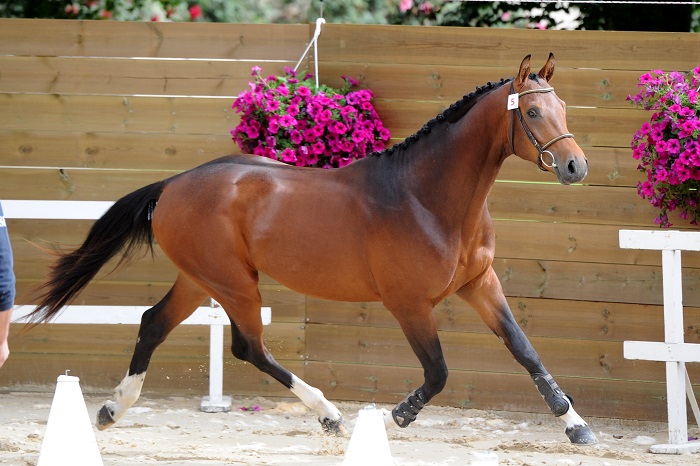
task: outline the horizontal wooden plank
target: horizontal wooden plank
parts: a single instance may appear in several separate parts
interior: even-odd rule
[[[411,64],[429,64],[485,66],[501,66],[516,69],[526,54],[533,54],[533,69],[538,71],[551,51],[555,53],[558,63],[571,68],[625,69],[645,72],[653,69],[678,70],[689,70],[697,66],[700,56],[695,36],[691,33],[663,33],[600,31],[569,31],[487,28],[422,27],[374,25],[362,27],[360,34],[356,25],[329,24],[324,27],[322,39],[319,43],[319,57],[333,57],[333,61],[364,63],[386,62],[389,57],[392,63]]]
[[[648,305],[538,298],[508,297],[510,307],[517,322],[528,337],[550,337],[559,339],[588,340],[601,340],[616,342],[619,353],[623,340],[651,341],[664,341],[663,307],[659,305]],[[381,303],[355,303],[333,302],[307,297],[306,316],[308,324],[351,326],[380,329],[384,328],[397,329],[399,324]],[[434,311],[437,327],[442,332],[454,332],[492,334],[475,311],[462,300],[452,295],[436,305]],[[700,343],[700,334],[697,330],[700,326],[697,308],[685,307],[685,341],[689,343]]]
[[[596,277],[596,273],[617,278],[620,287],[612,291],[618,301],[624,295],[632,303],[642,295],[648,300],[660,292],[660,254],[656,251],[629,250],[618,248],[618,227],[606,226],[496,221],[497,241],[497,270],[513,293],[527,293],[530,297],[539,292],[542,285],[546,283],[550,292],[561,293],[555,287],[563,287],[563,291],[593,286],[598,282],[610,286],[609,281]],[[15,271],[20,280],[21,295],[43,282],[53,257],[38,246],[51,247],[53,242],[76,245],[82,241],[91,222],[87,221],[70,222],[38,221],[10,221],[10,230],[15,258]],[[82,299],[89,303],[104,300],[99,296],[119,296],[122,303],[139,304],[131,301],[139,298],[131,291],[118,289],[126,284],[141,280],[149,289],[154,289],[153,276],[168,280],[157,286],[160,291],[154,294],[151,299],[159,300],[171,285],[176,271],[162,253],[157,252],[155,262],[148,258],[133,263],[108,278],[107,282],[99,283],[99,288],[107,287],[102,291],[89,289]],[[277,284],[264,274],[261,281],[264,299],[275,308],[292,309],[301,313],[305,302],[303,297]],[[687,286],[695,288],[693,278],[700,265],[700,254],[686,253],[683,260]],[[554,283],[549,280],[540,263],[555,267],[561,282]],[[618,276],[620,272],[617,267],[604,267],[604,263],[629,264],[627,275]],[[512,276],[519,268],[536,271],[535,275]],[[589,277],[576,274],[585,266],[594,284],[585,284]],[[517,264],[517,269],[510,268],[506,263]],[[571,299],[582,299],[575,292]],[[360,310],[360,303],[351,305]],[[102,274],[112,269],[108,265]],[[660,293],[654,301],[660,303]],[[575,306],[567,311],[576,312]]]
[[[628,187],[636,187],[638,182],[645,176],[637,170],[638,162],[631,157],[631,149],[627,148],[597,147],[587,147],[583,148],[588,161],[589,169],[588,174],[581,183],[588,185]],[[556,182],[551,173],[542,171],[532,163],[523,160],[516,156],[511,155],[504,161],[498,176],[498,180],[503,181]]]
[[[32,94],[0,94],[0,126],[8,130],[26,131],[31,130],[73,131],[77,128],[86,132],[143,132],[201,134],[229,134],[230,129],[237,125],[239,118],[231,109],[232,98],[161,97],[99,96]]]
[[[625,265],[600,265],[592,263],[579,263],[573,268],[571,263],[537,260],[501,259],[497,257],[494,261],[494,268],[499,276],[505,292],[509,296],[580,300],[588,301],[621,302],[658,305],[662,304],[662,274],[661,267]],[[700,307],[700,299],[697,299],[697,290],[700,283],[700,269],[685,269],[683,276],[683,290],[684,304],[693,307]]]
[[[69,168],[153,170],[179,172],[192,168],[220,156],[232,153],[240,153],[239,148],[232,142],[230,134],[220,134],[202,135],[163,133],[132,133],[92,132],[10,131],[0,130],[0,165],[7,166],[61,167]]]
[[[0,168],[4,182],[0,189],[0,199],[52,200],[93,200],[114,201],[131,192],[143,186],[166,178],[173,175],[172,171],[91,170],[54,168],[42,169],[28,169],[24,168],[10,169]]]
[[[659,214],[648,202],[640,198],[634,188],[600,186],[596,187],[575,185],[565,186],[554,184],[537,184],[502,182],[497,182],[492,189],[487,200],[489,212],[494,219],[507,220],[588,223],[650,228],[654,226],[653,220]],[[611,205],[610,199],[616,199]]]
[[[74,355],[88,354],[103,357],[132,355],[139,329],[139,325],[92,325],[86,324],[40,325],[28,332],[20,333],[23,325],[13,323],[11,336],[13,356],[20,354],[60,354],[68,358]],[[160,361],[171,359],[185,361],[189,359],[207,359],[209,355],[209,340],[210,330],[208,326],[178,326],[157,349],[155,353]],[[266,344],[277,360],[303,360],[305,351],[305,328],[298,323],[276,322],[265,327],[264,332]],[[229,329],[225,327],[224,338],[224,355],[226,360],[234,360],[230,352],[231,336]]]
[[[580,301],[658,305],[662,304],[661,267],[607,264],[562,262],[541,260],[507,259],[497,257],[494,261],[494,268],[500,279],[507,297],[558,299]],[[135,282],[131,281],[102,280],[91,283],[76,300],[75,304],[106,305],[153,305],[160,301],[172,285],[173,281],[159,275],[159,281],[147,280]],[[279,285],[260,285],[264,296],[263,305],[273,307],[273,311],[280,307],[286,308],[291,312],[303,312],[305,300],[300,296]],[[700,282],[700,269],[685,269],[684,274],[684,305],[692,307],[700,307],[700,299],[696,292]],[[31,304],[35,301],[33,290],[44,280],[38,279],[24,279],[20,277],[18,281],[19,304]]]
[[[161,59],[138,59],[79,57],[50,57],[0,56],[0,69],[5,70],[0,77],[0,93],[22,93],[129,95],[234,96],[247,89],[251,78],[251,62],[240,61]],[[358,80],[361,88],[370,88],[378,99],[435,101],[447,106],[486,82],[512,77],[518,69],[487,66],[411,65],[387,63],[349,63],[321,62],[319,69],[321,81],[337,88],[346,84],[341,76],[349,76]],[[639,77],[639,71],[564,68],[557,72],[554,84],[557,94],[571,107],[579,106],[629,108],[628,95],[635,93]],[[258,61],[264,75],[283,74],[283,63]]]
[[[102,168],[116,169],[180,171],[186,170],[219,156],[231,153],[240,153],[240,149],[232,141],[229,134],[201,135],[162,133],[129,133],[125,134],[94,132],[5,131],[0,129],[0,165],[25,167]],[[589,162],[589,175],[584,179],[585,184],[616,186],[635,186],[644,176],[636,169],[638,162],[631,158],[631,149],[586,147],[585,152]],[[499,174],[499,180],[542,182],[553,181],[551,174],[542,172],[532,164],[512,156],[507,158]]]
[[[68,369],[71,375],[80,377],[81,390],[85,393],[101,393],[107,397],[123,378],[128,367],[129,355],[109,357],[102,356],[49,354],[38,355],[13,353],[3,367],[3,371],[0,375],[0,387],[17,390],[42,388],[52,392],[55,388],[56,378]],[[180,359],[159,359],[157,351],[151,362],[142,391],[143,395],[158,395],[162,396],[183,395],[194,398],[202,397],[208,394],[209,388],[207,357],[195,358],[184,361]],[[260,372],[251,365],[237,360],[226,360],[224,364],[223,394],[255,396],[291,397],[289,390],[269,376]],[[303,377],[305,366],[302,361],[285,361],[285,367]]]
[[[558,184],[540,184],[497,181],[489,194],[487,204],[492,218],[502,220],[584,223],[616,225],[627,227],[652,227],[657,213],[652,206],[638,196],[635,188],[599,186],[562,186]],[[65,169],[61,168],[0,168],[0,175],[5,181],[0,187],[0,199],[55,200],[90,200],[113,201],[143,186],[170,177],[173,172],[149,171]],[[610,199],[616,199],[617,203],[610,205]]]
[[[123,282],[103,280],[93,282],[75,299],[74,304],[83,305],[113,306],[128,305],[152,306],[160,302],[172,286],[173,281],[161,282],[150,281],[134,282]],[[272,322],[305,322],[305,297],[278,285],[261,285],[260,290],[263,306],[272,307]],[[37,304],[37,287],[46,280],[27,280],[19,278],[17,284],[17,295],[16,304]]]
[[[434,63],[428,64],[420,63],[408,64],[396,63],[388,55],[385,61],[375,62],[367,62],[373,58],[369,55],[366,61],[346,62],[322,61],[319,65],[319,74],[324,82],[335,87],[344,85],[341,76],[350,76],[358,80],[360,87],[371,89],[379,100],[415,100],[440,102],[444,105],[448,105],[488,82],[498,82],[501,78],[508,79],[513,77],[518,69],[519,61],[505,67],[486,65],[475,65],[469,62],[458,64]],[[640,74],[638,71],[577,68],[568,68],[565,62],[558,60],[555,78],[551,82],[558,97],[564,100],[569,107],[584,106],[610,108],[629,108],[628,95],[636,93]]]
[[[655,362],[625,360],[619,342],[548,337],[530,337],[530,341],[550,373],[562,376],[631,380],[639,379],[641,373],[650,381],[665,382],[665,367]],[[306,334],[306,348],[309,360],[365,365],[421,367],[400,329],[308,324]],[[520,373],[524,371],[495,335],[458,332],[440,332],[441,345],[449,368],[457,370],[471,370],[483,372]],[[689,369],[691,380],[694,374],[700,375],[700,368]]]
[[[233,23],[187,23],[106,21],[90,21],[31,19],[0,19],[0,55],[45,56],[130,57],[151,57],[197,59],[280,60],[296,63],[313,33],[313,26],[298,24],[270,24],[265,26]]]
[[[517,67],[523,56],[532,52],[536,64],[544,60],[550,51],[556,51],[559,62],[571,68],[628,69],[642,71],[659,68],[685,70],[695,67],[699,57],[693,34],[596,31],[542,31],[536,30],[366,25],[324,24],[322,38],[319,42],[319,55],[345,62],[386,62],[389,56],[394,62],[411,64],[444,63],[452,65],[469,65]],[[199,23],[162,23],[3,19],[1,25],[0,54],[51,56],[221,58],[230,59],[298,59],[313,32],[313,25],[262,25]]]
[[[329,399],[367,401],[387,404],[389,408],[422,383],[422,369],[408,367],[362,366],[352,364],[287,361],[285,366],[313,385],[321,389]],[[584,416],[665,421],[665,386],[661,383],[634,381],[560,377],[555,374],[558,384],[577,401],[577,411]],[[433,400],[431,405],[546,413],[547,409],[527,374],[507,374],[452,370],[445,390]],[[71,374],[80,376],[82,389],[87,392],[107,392],[119,383],[128,364],[128,356],[106,358],[77,355],[68,359],[62,355],[43,355],[39,358],[31,355],[13,353],[3,369],[0,385],[4,387],[39,386],[51,387],[55,385],[55,378],[70,366]],[[204,370],[207,360],[194,358],[188,362],[159,360],[156,352],[144,386],[144,393],[201,396],[207,393],[208,381]],[[248,364],[227,361],[224,368],[224,393],[238,395],[289,396],[289,391]]]
[[[567,124],[569,131],[575,135],[576,141],[582,148],[593,147],[607,147],[628,148],[633,135],[645,121],[649,120],[651,115],[641,110],[632,109],[570,108],[567,111]],[[390,129],[393,137],[404,138],[414,133],[428,121],[444,110],[444,105],[431,102],[407,101],[388,101],[376,99],[374,104],[386,127]]]
[[[0,126],[6,131],[42,131],[73,132],[78,128],[83,132],[196,134],[203,135],[227,135],[239,123],[239,115],[234,113],[231,107],[233,100],[229,98],[174,97],[53,95],[47,94],[0,94]],[[632,108],[622,109],[570,108],[567,113],[568,128],[576,137],[576,141],[583,147],[611,147],[628,148],[633,134],[651,116],[646,112]],[[447,105],[437,102],[374,99],[374,104],[386,127],[390,129],[394,138],[404,138],[416,132],[428,121],[443,111]]]
[[[130,95],[228,96],[232,98],[248,88],[253,64],[246,61],[159,59],[147,59],[79,57],[32,57],[0,56],[0,69],[4,70],[0,78],[0,93],[42,93],[68,95],[73,94]],[[255,62],[264,69],[265,74],[283,74],[284,64],[279,62],[262,62]]]
[[[310,362],[306,370],[306,381],[322,390],[330,400],[356,400],[389,404],[389,410],[423,382],[423,369],[416,368],[389,366],[366,366],[353,364]],[[589,416],[609,418],[666,421],[665,383],[561,377],[553,374],[561,388],[575,399],[577,412],[585,418]],[[432,400],[430,404],[466,408],[545,413],[549,412],[532,382],[527,374],[504,374],[451,370],[444,391]],[[553,418],[551,422],[559,422]]]

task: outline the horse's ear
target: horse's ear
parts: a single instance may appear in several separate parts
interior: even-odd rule
[[[522,87],[529,75],[530,71],[530,63],[531,55],[527,55],[522,61],[520,65],[519,71],[517,76],[515,79],[515,87],[520,88]]]
[[[539,70],[538,76],[548,82],[550,81],[554,74],[555,66],[555,59],[553,53],[550,52],[549,56],[547,61],[540,71]]]

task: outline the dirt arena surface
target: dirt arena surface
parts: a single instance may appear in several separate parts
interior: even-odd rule
[[[254,398],[234,398],[231,413],[200,413],[198,398],[170,397],[157,398],[145,396],[141,398],[120,422],[104,432],[94,430],[105,466],[138,465],[341,465],[350,438],[329,437],[323,434],[315,416],[299,402]],[[700,454],[660,455],[648,453],[649,445],[667,442],[666,424],[598,419],[587,419],[600,442],[597,446],[579,447],[571,445],[563,432],[563,424],[550,416],[428,406],[421,413],[417,421],[405,429],[393,428],[388,431],[390,450],[397,466],[430,465],[471,465],[480,452],[491,451],[496,453],[500,465],[611,465],[666,465],[681,466],[700,465]],[[23,391],[1,391],[0,396],[0,463],[16,466],[36,465],[54,393]],[[336,404],[344,414],[348,429],[352,432],[358,413],[367,403],[340,402]],[[105,395],[84,395],[91,419],[106,399]],[[689,435],[700,438],[700,428],[691,425]]]

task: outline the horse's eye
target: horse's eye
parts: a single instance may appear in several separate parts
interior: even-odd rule
[[[538,110],[536,108],[532,108],[527,111],[528,116],[532,118],[536,118],[539,114]]]

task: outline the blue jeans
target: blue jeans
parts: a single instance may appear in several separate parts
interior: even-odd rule
[[[1,203],[0,205],[0,311],[11,309],[14,305],[15,293],[16,293],[15,282],[15,277],[13,269],[13,256],[6,224]]]

